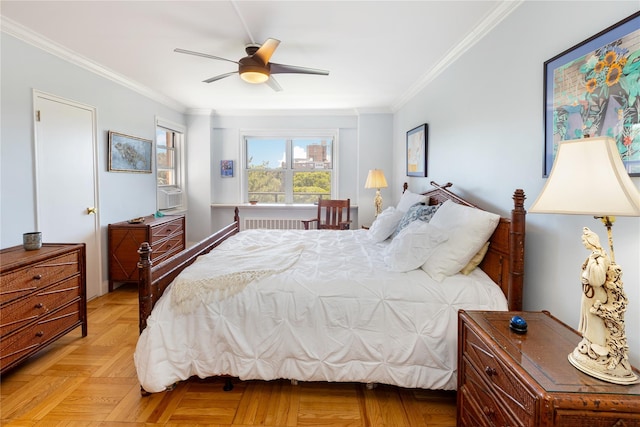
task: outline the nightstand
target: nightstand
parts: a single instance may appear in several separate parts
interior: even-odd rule
[[[567,358],[581,338],[578,333],[546,312],[493,312],[460,310],[459,315],[457,420],[457,426],[582,426],[586,427],[617,426],[640,426],[640,384],[630,385],[619,385],[605,382],[589,376],[574,368]],[[509,321],[513,315],[521,315],[528,322],[528,333],[518,335],[509,328]]]

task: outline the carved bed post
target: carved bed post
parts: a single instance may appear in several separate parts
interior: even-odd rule
[[[508,295],[508,299],[509,309],[517,311],[522,310],[524,267],[524,252],[525,238],[526,212],[524,208],[524,201],[526,198],[522,189],[516,189],[513,196],[514,204],[514,208],[511,213],[510,244],[511,251],[510,260],[510,277]]]
[[[240,231],[240,225],[239,208],[237,207],[235,207],[234,212],[234,222],[238,223],[237,224],[238,231]]]
[[[151,276],[151,269],[152,265],[151,256],[152,249],[148,242],[143,242],[138,251],[140,256],[138,264],[139,276],[138,288],[139,292],[139,328],[140,334],[146,327],[146,320],[153,306],[153,296]]]

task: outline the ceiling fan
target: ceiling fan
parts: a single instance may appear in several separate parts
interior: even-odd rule
[[[328,75],[330,71],[304,67],[274,63],[269,60],[280,43],[278,39],[268,38],[262,45],[254,44],[250,44],[245,47],[246,56],[237,61],[232,60],[198,52],[178,48],[174,49],[175,52],[230,62],[238,64],[238,70],[212,77],[202,82],[209,83],[225,78],[234,74],[238,73],[243,80],[247,82],[256,84],[261,83],[267,83],[270,87],[276,91],[282,91],[281,87],[273,78],[272,74],[292,73],[303,74]]]

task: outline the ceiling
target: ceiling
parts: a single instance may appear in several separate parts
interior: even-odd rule
[[[0,5],[3,31],[124,84],[161,102],[183,111],[204,110],[223,111],[246,110],[354,109],[365,111],[394,111],[509,14],[521,2],[517,1],[248,1],[238,0],[202,1],[91,1],[2,1]],[[271,58],[272,62],[330,70],[329,76],[280,74],[275,77],[284,91],[276,92],[265,84],[255,85],[243,82],[237,74],[209,84],[201,82],[213,76],[237,70],[234,63],[176,53],[175,48],[196,51],[237,61],[245,55],[244,48],[247,43],[261,43],[269,37],[279,39],[281,43]]]

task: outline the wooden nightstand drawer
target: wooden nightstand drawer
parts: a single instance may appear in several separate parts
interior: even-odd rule
[[[581,339],[576,332],[547,313],[539,312],[514,312],[466,311],[460,310],[459,314],[458,371],[458,426],[499,425],[563,427],[640,426],[640,384],[630,385],[621,385],[605,382],[589,376],[576,369],[569,363],[567,356]],[[509,321],[514,314],[522,315],[528,323],[528,333],[520,335],[509,329]]]
[[[465,379],[465,385],[462,391],[466,394],[462,407],[466,410],[473,409],[474,415],[470,417],[476,420],[473,425],[485,425],[508,426],[510,425],[527,426],[531,425],[530,420],[519,422],[515,422],[510,416],[503,406],[496,398],[492,389],[481,377],[472,365],[465,360],[463,363],[463,370],[460,374],[464,375]],[[473,406],[470,409],[469,405]]]
[[[492,385],[496,395],[516,417],[516,425],[528,426],[532,424],[535,407],[535,398],[521,381],[511,372],[511,368],[503,365],[501,361],[485,343],[469,328],[465,327],[463,334],[465,334],[465,354],[470,362],[486,382]]]

